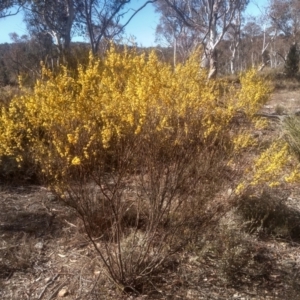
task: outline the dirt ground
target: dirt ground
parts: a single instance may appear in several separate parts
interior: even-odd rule
[[[61,203],[44,187],[40,186],[0,183],[0,299],[20,300],[25,299],[185,299],[244,299],[300,299],[300,234],[300,189],[296,186],[288,190],[270,192],[270,197],[278,200],[273,211],[285,211],[292,221],[286,225],[289,229],[284,233],[267,233],[257,230],[258,226],[251,230],[244,230],[246,222],[242,223],[235,210],[228,212],[214,233],[199,232],[199,243],[176,255],[166,263],[164,271],[154,279],[149,280],[150,289],[144,294],[136,296],[126,295],[118,290],[106,277],[93,247],[86,237],[80,221],[72,210]],[[275,92],[271,100],[264,108],[264,112],[271,114],[276,111],[286,113],[300,109],[300,91],[289,91],[281,90]],[[292,225],[296,230],[290,230]]]
[[[264,107],[264,111],[268,113],[273,113],[277,111],[278,110],[280,110],[287,113],[293,113],[291,112],[300,110],[300,91],[299,89],[286,91],[288,90],[281,89],[274,92],[269,102]]]

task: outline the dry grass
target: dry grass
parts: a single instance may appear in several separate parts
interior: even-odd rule
[[[294,78],[290,78],[285,74],[283,69],[277,69],[265,68],[261,73],[262,76],[272,81],[273,84],[276,91],[284,90],[285,91],[295,91],[299,89],[300,85],[300,78],[298,73]]]
[[[107,277],[93,245],[85,236],[83,224],[74,214],[73,210],[68,210],[45,189],[30,187],[22,188],[14,187],[1,192],[1,248],[0,252],[1,266],[1,299],[45,299],[56,298],[57,292],[66,287],[69,294],[65,299],[171,299],[175,295],[180,299],[206,299],[210,297],[217,299],[230,299],[237,295],[251,299],[285,299],[289,296],[296,300],[299,290],[297,276],[300,265],[297,254],[299,246],[293,236],[283,239],[284,236],[275,236],[274,231],[265,230],[275,228],[272,222],[266,222],[261,230],[249,230],[247,220],[239,212],[240,208],[227,210],[230,206],[225,207],[227,196],[219,194],[218,199],[203,207],[207,220],[194,229],[193,237],[187,245],[175,254],[169,255],[155,272],[148,276],[147,281],[141,286],[136,296],[132,296],[132,290],[121,290]],[[281,199],[277,191],[269,195],[270,201],[281,201],[282,205],[294,207],[294,203],[287,203],[288,199]],[[253,229],[258,223],[252,221]],[[256,221],[262,217],[257,216]],[[131,243],[128,239],[123,241]],[[264,209],[268,206],[263,204]],[[296,194],[292,197],[297,198]]]

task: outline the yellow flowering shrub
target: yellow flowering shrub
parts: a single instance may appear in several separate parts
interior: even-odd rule
[[[229,138],[231,129],[231,122],[236,113],[242,109],[248,116],[252,116],[268,98],[271,89],[252,70],[241,76],[241,89],[221,80],[207,81],[205,72],[199,69],[199,53],[195,53],[185,64],[179,64],[174,71],[170,65],[160,61],[153,51],[150,55],[138,54],[133,50],[126,50],[120,53],[112,46],[104,59],[96,59],[90,56],[88,67],[79,66],[76,75],[63,66],[59,74],[53,74],[43,67],[43,78],[37,81],[32,92],[25,90],[23,95],[13,99],[9,106],[1,107],[0,124],[0,157],[8,156],[16,159],[21,166],[25,156],[30,156],[31,161],[50,179],[56,182],[79,167],[90,169],[97,164],[104,164],[104,153],[114,156],[115,146],[129,141],[133,143],[137,136],[147,140],[154,136],[160,147],[167,153],[169,147],[176,147],[191,143],[197,143],[202,147],[207,147],[227,137],[227,142],[217,144],[231,155],[230,151],[238,152],[253,143],[249,135],[241,135],[237,132]]]
[[[109,275],[118,285],[137,287],[140,281],[156,269],[180,244],[192,227],[192,221],[197,223],[205,202],[213,198],[239,172],[240,164],[239,159],[247,149],[253,149],[257,143],[250,133],[249,123],[257,123],[251,118],[268,98],[270,91],[269,86],[252,71],[242,75],[241,86],[236,86],[221,79],[207,81],[207,74],[199,68],[199,53],[194,53],[185,64],[178,64],[175,70],[169,65],[160,61],[154,53],[140,55],[135,50],[119,52],[113,46],[102,60],[90,56],[88,66],[79,66],[77,72],[61,67],[61,72],[54,74],[43,67],[43,78],[37,81],[32,91],[24,89],[21,95],[13,98],[9,105],[2,105],[0,113],[0,158],[4,164],[7,158],[14,159],[20,167],[28,163],[35,166],[40,176],[46,179],[59,196],[81,216],[90,239],[97,235],[97,243],[93,242]],[[247,126],[240,126],[236,119],[241,114]],[[105,247],[97,247],[99,236]],[[258,173],[256,180],[264,177]],[[258,160],[257,169],[261,168]]]

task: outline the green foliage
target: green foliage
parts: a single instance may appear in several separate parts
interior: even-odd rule
[[[299,70],[299,52],[296,44],[295,44],[291,45],[291,46],[285,62],[285,71],[288,77],[295,77],[297,74]]]
[[[289,116],[285,118],[284,117],[283,125],[283,129],[285,134],[285,138],[287,141],[290,147],[296,156],[299,162],[300,162],[300,123],[299,116]]]

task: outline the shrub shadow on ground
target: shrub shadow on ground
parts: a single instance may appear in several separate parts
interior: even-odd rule
[[[7,216],[6,217],[5,223],[0,225],[0,232],[25,232],[30,234],[34,234],[36,237],[40,237],[46,234],[53,232],[53,222],[55,215],[50,215],[46,213],[22,212],[16,212],[18,213],[13,213]]]
[[[244,194],[239,201],[238,206],[238,211],[245,220],[243,228],[250,233],[255,233],[271,235],[276,238],[284,239],[300,243],[300,207],[291,206],[289,203],[291,199],[285,191],[265,189],[260,195],[254,194],[250,191]]]
[[[25,272],[35,265],[44,264],[47,260],[44,254],[48,241],[59,238],[65,235],[64,230],[66,226],[64,220],[70,217],[71,212],[63,207],[59,202],[55,201],[49,197],[47,190],[41,187],[29,186],[6,186],[0,186],[0,237],[0,279],[7,280],[17,271]],[[51,211],[48,205],[55,209]]]

